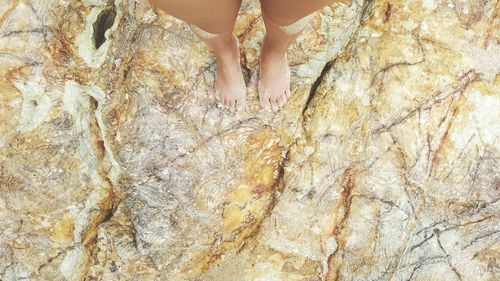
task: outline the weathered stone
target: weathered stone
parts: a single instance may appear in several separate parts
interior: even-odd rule
[[[242,63],[248,88],[248,110],[238,116],[217,108],[213,88],[215,59],[184,23],[150,7],[147,1],[101,0],[31,1],[5,0],[0,9],[0,211],[0,280],[457,280],[495,280],[499,278],[499,185],[500,61],[498,1],[441,1],[357,0],[349,7],[335,4],[320,11],[288,53],[292,67],[292,97],[279,113],[261,113],[256,90],[260,49],[264,28],[256,0],[244,0],[235,30],[241,42]]]

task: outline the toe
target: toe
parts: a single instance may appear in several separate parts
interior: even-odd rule
[[[261,83],[263,82],[259,79],[258,84],[258,88],[259,98],[262,108],[266,111],[270,111],[271,107],[271,106],[268,95],[266,93],[265,89]]]
[[[226,105],[228,110],[231,111],[233,110],[234,106],[234,101],[231,99],[227,99],[227,103]]]
[[[263,107],[266,111],[270,111],[271,109],[271,104],[269,99],[267,98],[265,98],[263,102]]]
[[[291,97],[291,93],[290,89],[287,89],[285,92],[286,99],[290,98]]]
[[[277,100],[277,103],[279,107],[282,107],[285,103],[286,99],[286,95],[285,94],[281,95]]]
[[[271,100],[270,103],[273,111],[277,111],[279,108],[278,103],[277,105],[277,100]]]
[[[228,106],[228,102],[226,98],[225,97],[221,97],[221,99],[224,109],[227,109]]]
[[[230,99],[229,104],[229,109],[232,113],[233,111],[234,113],[235,107],[236,100],[234,99]]]
[[[270,110],[271,106],[269,100],[269,98],[262,95],[259,95],[259,97],[261,104],[262,108],[267,111]]]

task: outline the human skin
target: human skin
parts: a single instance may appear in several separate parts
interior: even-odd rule
[[[217,64],[217,72],[214,86],[221,104],[227,109],[240,111],[244,110],[246,103],[246,86],[241,71],[237,38],[232,34],[236,18],[241,4],[241,0],[149,0],[151,5],[165,11],[169,14],[199,28],[202,32],[196,32],[215,55]],[[261,104],[264,109],[277,111],[283,106],[291,95],[290,90],[290,70],[286,55],[288,49],[295,41],[302,29],[292,33],[282,30],[281,26],[292,26],[300,20],[325,6],[336,2],[331,0],[260,0],[266,32],[261,53],[258,90]],[[337,0],[345,4],[350,4],[352,0]]]

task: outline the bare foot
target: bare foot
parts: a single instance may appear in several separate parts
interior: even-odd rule
[[[291,95],[290,86],[290,70],[287,58],[287,49],[293,44],[307,24],[311,16],[307,16],[288,25],[282,26],[278,25],[268,18],[266,13],[262,9],[262,16],[266,29],[266,34],[263,41],[262,50],[260,60],[260,72],[258,85],[259,97],[262,107],[266,110],[273,109],[271,110],[276,111],[283,106]]]
[[[218,96],[220,103],[226,108],[233,112],[236,110],[240,112],[245,109],[246,101],[246,87],[240,64],[240,58],[238,38],[235,35],[231,34],[230,38],[224,42],[218,42],[210,46],[216,55],[217,67],[215,82],[215,90]]]
[[[287,100],[291,95],[290,86],[290,71],[286,53],[286,50],[278,51],[274,50],[266,43],[266,39],[264,38],[263,46],[260,61],[260,72],[258,86],[259,97],[262,107],[266,110],[271,110],[276,111],[284,105]]]

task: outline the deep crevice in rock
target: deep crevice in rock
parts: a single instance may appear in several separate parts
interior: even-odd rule
[[[320,75],[315,81],[312,85],[306,102],[304,106],[302,111],[302,115],[304,115],[304,114],[308,108],[310,103],[313,99],[317,92],[317,90],[321,84],[321,83],[324,79],[325,76],[333,66],[336,60],[334,58],[334,60],[327,62],[322,70]]]
[[[94,44],[97,50],[106,40],[105,35],[105,33],[114,23],[116,17],[116,13],[115,9],[109,9],[102,11],[98,16],[96,21],[93,25],[94,37],[93,35]]]
[[[112,154],[112,152],[108,151],[104,145],[106,132],[99,122],[97,114],[101,105],[99,100],[94,97],[96,96],[88,95],[90,105],[89,110],[89,117],[93,119],[92,123],[96,127],[92,131],[94,144],[98,152],[97,160],[99,167],[97,168],[104,184],[107,188],[108,195],[104,200],[109,202],[109,204],[105,204],[102,200],[94,211],[99,212],[94,219],[90,218],[88,226],[82,234],[82,246],[90,252],[89,256],[93,259],[95,259],[99,251],[97,244],[99,228],[104,224],[110,221],[113,217],[123,199],[120,195],[115,183],[111,179],[109,175],[109,171],[105,171],[104,166],[104,162],[107,154]],[[85,276],[87,276],[92,266],[92,264],[85,269]]]
[[[342,267],[342,261],[345,250],[346,238],[344,233],[350,214],[353,196],[353,191],[356,186],[356,181],[358,174],[357,166],[349,166],[344,172],[340,179],[340,183],[341,191],[338,204],[336,208],[334,229],[332,230],[331,235],[335,237],[338,245],[336,250],[327,257],[327,265],[326,280],[333,280],[338,281],[340,277],[340,271]]]
[[[368,0],[364,2],[361,8],[361,13],[360,11],[361,16],[360,19],[360,23],[363,24],[371,15],[372,14],[373,0]]]

